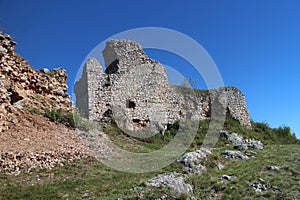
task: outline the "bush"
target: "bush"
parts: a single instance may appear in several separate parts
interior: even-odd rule
[[[29,111],[30,113],[37,114],[41,114],[41,112],[36,108],[30,108]]]
[[[87,131],[96,127],[95,123],[83,118],[79,113],[75,111],[74,112],[66,111],[61,110],[63,109],[59,109],[57,110],[48,110],[43,113],[43,116],[49,119],[54,122],[61,123],[69,127],[76,128]]]
[[[252,120],[252,130],[250,130],[245,127],[241,126],[239,122],[236,120],[229,117],[227,117],[225,122],[224,129],[230,132],[235,132],[243,135],[244,137],[249,138],[253,138],[259,140],[260,140],[265,144],[300,144],[300,141],[296,138],[295,134],[291,132],[290,127],[286,126],[281,126],[277,128],[271,128],[267,123],[263,122],[253,122]]]
[[[46,113],[45,111],[44,116],[51,120],[51,121],[56,122],[61,122],[65,119],[63,119],[64,117],[62,113],[62,109],[57,109],[59,110],[46,110]]]

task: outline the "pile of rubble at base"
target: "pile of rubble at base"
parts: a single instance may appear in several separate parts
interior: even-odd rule
[[[81,130],[72,130],[61,124],[53,122],[42,116],[37,114],[33,114],[20,111],[14,120],[16,123],[3,132],[0,132],[0,170],[8,174],[18,174],[21,172],[28,172],[37,169],[50,169],[56,166],[62,166],[64,163],[89,156],[88,150],[86,148],[82,143],[80,139]]]
[[[65,163],[74,161],[74,160],[82,158],[87,156],[81,152],[77,150],[71,150],[68,152],[54,151],[38,152],[32,153],[34,152],[8,152],[0,154],[0,171],[3,171],[8,174],[13,174],[17,175],[21,172],[29,172],[33,170],[40,169],[51,169],[57,166],[64,166]]]
[[[47,168],[52,168],[56,166],[60,166],[69,161],[86,156],[85,149],[77,138],[75,130],[71,130],[62,125],[51,122],[42,116],[33,114],[29,111],[43,112],[60,109],[67,111],[73,111],[73,104],[70,97],[67,93],[68,87],[66,83],[67,75],[66,71],[61,68],[57,68],[50,70],[44,68],[40,70],[35,70],[29,63],[16,53],[14,48],[16,44],[10,35],[0,32],[0,171],[12,174],[17,174],[23,171],[30,171],[34,169]]]

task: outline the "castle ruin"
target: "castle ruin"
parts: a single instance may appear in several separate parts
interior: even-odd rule
[[[222,112],[227,112],[244,126],[251,127],[250,119],[246,105],[244,96],[240,90],[234,87],[224,87],[212,90],[201,90],[194,92],[194,90],[174,85],[168,82],[166,71],[163,65],[156,61],[147,57],[140,44],[136,42],[127,40],[108,40],[103,53],[105,64],[105,70],[104,72],[99,62],[94,58],[89,58],[84,67],[81,78],[75,84],[74,89],[76,96],[76,106],[89,120],[100,121],[108,117],[112,117],[118,120],[118,124],[129,130],[142,130],[150,127],[156,130],[163,130],[169,125],[180,119],[205,119],[210,117],[211,113],[211,106],[213,101],[217,101],[225,111]]]

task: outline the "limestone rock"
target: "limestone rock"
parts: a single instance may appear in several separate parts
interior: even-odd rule
[[[199,175],[204,171],[207,169],[202,165],[199,163],[204,160],[205,160],[208,154],[211,154],[210,150],[209,150],[205,148],[201,148],[201,149],[191,152],[186,153],[177,160],[177,162],[179,162],[183,163],[184,166],[183,171],[190,174],[195,174]]]
[[[279,170],[279,167],[278,166],[274,166],[270,165],[271,166],[267,166],[267,170]]]
[[[266,183],[266,181],[260,178],[257,181],[251,184],[250,183],[250,187],[252,187],[255,191],[256,192],[261,192],[269,190],[272,190],[278,192],[282,192],[282,191],[279,187],[275,186],[270,185],[272,184]]]
[[[244,155],[239,151],[225,150],[221,153],[221,155],[225,155],[227,157],[225,158],[230,158],[236,160],[243,160],[248,159],[248,157]]]
[[[236,178],[236,176],[225,175],[224,173],[224,175],[217,177],[221,180],[224,180],[229,181]]]
[[[220,131],[220,136],[224,137],[230,142],[233,144],[235,149],[240,150],[247,150],[248,148],[257,149],[263,149],[264,147],[263,143],[261,141],[249,138],[245,139],[244,140],[243,136],[236,133],[231,133],[231,134],[226,131]]]
[[[173,189],[174,189],[178,196],[183,193],[191,194],[193,193],[193,189],[191,185],[184,182],[187,177],[186,175],[179,174],[175,172],[169,172],[171,173],[167,173],[160,175],[159,175],[147,181],[150,186],[157,187],[169,187]]]

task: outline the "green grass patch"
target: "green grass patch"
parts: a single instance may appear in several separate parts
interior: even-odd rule
[[[226,162],[226,166],[223,170],[219,170],[215,167],[209,168],[200,176],[194,176],[189,179],[189,183],[194,185],[195,196],[199,197],[201,199],[261,199],[265,198],[272,199],[291,199],[293,195],[300,197],[300,185],[299,181],[300,163],[299,155],[300,151],[299,145],[269,145],[263,150],[257,150],[257,158],[252,158],[248,160],[238,161],[233,161],[220,157],[218,159],[222,164]],[[259,178],[264,179],[267,183],[280,188],[283,192],[272,191],[272,190],[256,193],[249,185],[257,180]],[[217,178],[223,174],[236,176],[237,178],[230,181],[222,181]],[[280,170],[267,170],[266,167],[270,165],[275,165],[280,167]]]

